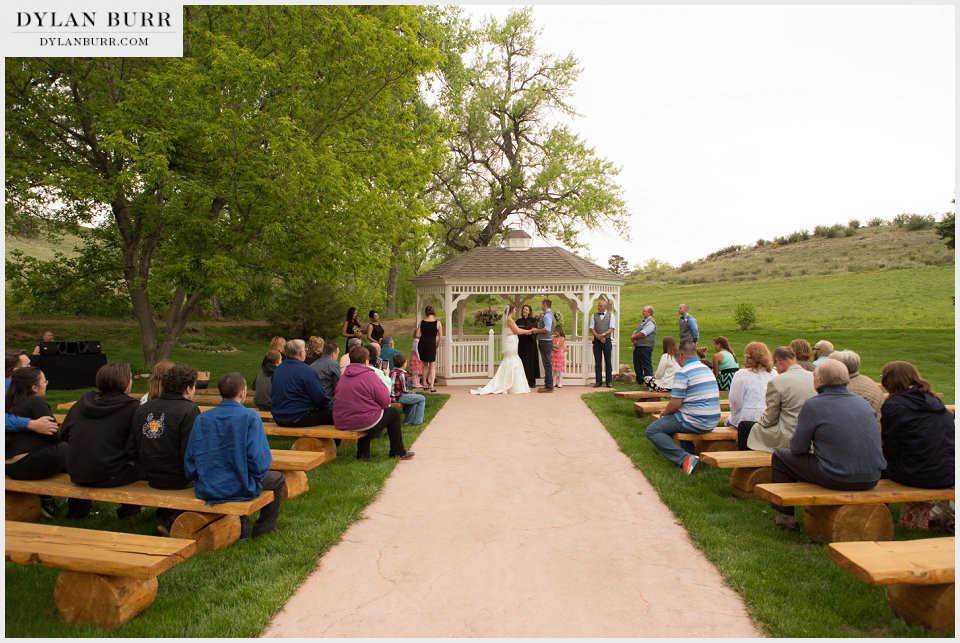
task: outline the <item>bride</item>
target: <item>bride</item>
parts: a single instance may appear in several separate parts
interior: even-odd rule
[[[503,322],[503,358],[493,379],[481,389],[470,390],[472,394],[479,395],[503,393],[511,393],[518,394],[530,392],[522,362],[518,354],[519,335],[530,335],[532,331],[519,328],[514,321],[513,317],[515,310],[515,306],[507,306],[504,311]]]

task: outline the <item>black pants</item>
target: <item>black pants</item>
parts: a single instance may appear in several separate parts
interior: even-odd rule
[[[284,498],[285,490],[285,480],[284,476],[281,472],[273,471],[268,471],[261,481],[262,488],[266,491],[273,491],[274,495],[274,499],[260,510],[259,517],[254,529],[258,532],[265,531],[272,531],[276,525]],[[248,517],[242,516],[240,522],[245,523],[248,521]]]
[[[111,478],[93,483],[73,483],[81,486],[95,488],[113,488],[127,485],[142,479],[142,469],[138,463],[131,463],[122,472]],[[79,519],[87,516],[92,508],[92,501],[79,499],[75,503],[71,503],[68,513],[68,518]],[[122,504],[119,513],[132,512],[139,509],[140,505]]]
[[[402,440],[402,418],[400,412],[392,407],[387,407],[384,411],[381,420],[370,429],[366,431],[365,435],[358,440],[357,453],[357,459],[365,459],[370,457],[370,446],[372,439],[380,435],[386,429],[390,445],[389,455],[392,457],[404,455],[406,451]]]
[[[741,421],[737,426],[737,434],[738,450],[750,450],[747,443],[750,431],[756,422],[754,421]]]
[[[289,427],[306,427],[324,425],[334,425],[332,408],[314,409],[299,419],[291,421],[276,421],[278,426]]]
[[[877,480],[866,482],[847,482],[835,480],[822,471],[815,456],[809,453],[798,455],[792,454],[788,448],[778,448],[773,452],[771,481],[775,483],[784,482],[807,482],[831,489],[843,491],[858,491],[870,489],[877,485]],[[770,503],[773,508],[786,515],[794,515],[794,507],[784,507]]]
[[[49,478],[58,473],[65,471],[67,456],[69,452],[69,443],[60,442],[31,452],[17,462],[5,466],[5,474],[15,480],[40,480]]]
[[[612,375],[612,343],[609,336],[605,342],[600,342],[595,339],[593,341],[593,353],[595,365],[595,376],[597,385],[601,385],[601,362],[605,359],[605,376],[607,385],[611,385]]]
[[[642,386],[645,377],[654,375],[654,371],[652,365],[652,360],[653,346],[635,346],[633,354],[634,372],[635,370],[637,384]]]
[[[544,370],[544,388],[548,390],[553,390],[553,385],[552,364],[551,360],[552,348],[552,340],[541,340],[537,339],[537,344]]]

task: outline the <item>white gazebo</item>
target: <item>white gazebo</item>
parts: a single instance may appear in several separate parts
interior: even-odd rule
[[[567,353],[564,383],[581,385],[594,380],[594,366],[589,327],[589,319],[596,301],[603,296],[621,325],[620,287],[625,283],[620,276],[559,247],[531,247],[529,234],[519,230],[512,230],[504,236],[503,246],[476,248],[414,278],[416,289],[417,323],[422,319],[424,306],[432,305],[443,314],[444,339],[437,356],[437,375],[448,384],[477,385],[492,377],[502,357],[501,328],[499,322],[484,335],[464,335],[463,328],[467,302],[477,295],[497,296],[520,309],[525,302],[529,304],[539,313],[541,299],[546,298],[553,300],[553,309],[561,314],[565,322]],[[612,336],[612,361],[615,374],[619,368],[619,331]]]

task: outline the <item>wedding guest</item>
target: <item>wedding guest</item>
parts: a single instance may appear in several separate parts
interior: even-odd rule
[[[277,351],[281,356],[281,362],[283,359],[283,355],[286,343],[286,339],[280,336],[274,336],[269,344],[268,351],[273,350]],[[261,364],[261,368],[268,364],[265,357]]]
[[[662,345],[662,354],[656,371],[653,376],[648,376],[644,378],[644,383],[648,389],[660,392],[670,392],[673,384],[673,379],[676,372],[680,367],[679,362],[679,348],[676,339],[670,336],[666,336],[663,340]]]
[[[407,374],[403,367],[406,361],[402,353],[398,352],[394,357],[394,365],[389,374],[392,385],[391,392],[391,397],[394,402],[398,402],[404,407],[405,423],[415,425],[423,424],[425,405],[425,397],[412,392],[407,379]]]
[[[850,379],[846,389],[863,398],[870,404],[874,411],[879,425],[882,404],[884,403],[884,396],[880,384],[860,372],[861,359],[857,353],[851,350],[833,351],[829,357],[842,363],[846,366]]]
[[[566,352],[565,339],[565,334],[561,324],[557,324],[554,332],[552,341],[551,364],[555,386],[562,389],[562,381],[565,369]]]
[[[257,376],[255,382],[254,391],[255,389],[254,403],[259,409],[269,411],[272,405],[272,379],[275,372],[282,360],[281,355],[277,350],[269,350],[264,359],[266,365],[262,367]]]
[[[751,428],[746,443],[747,449],[771,452],[776,448],[788,446],[795,431],[800,411],[806,401],[817,394],[813,382],[813,375],[796,363],[795,355],[789,347],[779,347],[773,351],[773,365],[779,374],[768,383],[765,395],[765,409]]]
[[[370,355],[369,362],[372,367],[378,369],[382,369],[382,358],[380,357],[381,345],[375,342],[372,342],[366,346]]]
[[[656,324],[653,318],[653,306],[645,306],[642,311],[642,318],[630,339],[634,346],[633,361],[637,384],[642,385],[646,378],[654,376],[654,371],[652,365],[652,356],[656,338]]]
[[[773,370],[772,356],[766,345],[760,342],[751,342],[745,348],[745,366],[734,375],[730,388],[729,402],[730,406],[730,416],[727,421],[727,425],[738,428],[738,450],[747,450],[747,440],[751,429],[766,407],[765,396],[768,385],[776,374]]]
[[[828,358],[831,353],[834,352],[834,347],[832,343],[826,340],[819,340],[814,346],[814,355],[816,358],[813,362],[814,366],[817,366]]]
[[[789,448],[778,448],[772,453],[772,483],[795,482],[807,482],[831,489],[846,491],[859,491],[873,488],[879,480],[886,465],[882,452],[880,436],[876,429],[875,415],[867,402],[845,388],[849,378],[846,367],[838,361],[828,359],[821,362],[813,373],[814,385],[818,393],[805,402],[799,414],[796,430],[789,442]],[[794,508],[770,504],[779,512],[774,523],[785,529],[798,530],[799,526],[794,516]],[[805,374],[801,367],[793,365]]]
[[[677,310],[679,317],[679,331],[678,340],[681,344],[686,341],[690,341],[696,343],[699,339],[700,335],[696,318],[689,314],[689,308],[687,304],[683,303],[678,306]]]
[[[195,496],[211,504],[246,501],[256,498],[265,490],[273,491],[273,500],[261,509],[257,523],[250,529],[248,516],[241,517],[241,540],[258,537],[274,531],[284,498],[285,478],[280,471],[270,471],[272,457],[261,419],[257,412],[242,405],[247,391],[246,381],[240,373],[230,372],[220,377],[217,384],[222,400],[218,406],[199,415],[196,419],[186,447],[184,465],[185,476],[195,484]]]
[[[434,307],[426,306],[424,310],[424,318],[420,323],[417,330],[417,337],[419,338],[418,349],[423,366],[423,372],[425,389],[435,393],[436,366],[437,350],[442,343],[443,337],[442,323],[436,318]]]
[[[341,357],[339,362],[342,374],[350,363],[349,352],[354,348],[362,345],[362,339],[355,337],[348,340],[346,353]]]
[[[325,342],[322,337],[310,336],[306,345],[306,359],[304,360],[306,364],[310,365],[314,362],[321,356]]]
[[[393,357],[401,352],[395,349],[393,337],[388,336],[384,336],[381,343],[380,356],[383,361],[388,365],[388,371],[394,368]]]
[[[617,326],[614,314],[607,311],[607,303],[605,299],[600,299],[598,303],[598,312],[592,315],[589,324],[589,329],[593,337],[592,347],[595,365],[595,388],[601,386],[601,372],[605,375],[606,388],[612,388],[612,338]]]
[[[13,351],[7,351],[5,357],[5,374],[6,386],[8,389],[13,372],[21,368],[25,368],[30,366],[30,361],[24,350],[17,350]]]
[[[802,338],[798,338],[791,341],[789,345],[796,356],[796,362],[807,371],[812,372],[815,367],[811,360],[812,348],[808,341]]]
[[[162,381],[164,376],[175,364],[169,360],[160,360],[152,368],[147,387],[147,391],[140,399],[140,404],[145,404],[147,401],[158,398],[162,392]]]
[[[41,355],[40,347],[42,343],[47,342],[52,342],[56,341],[54,334],[51,330],[46,330],[42,335],[40,344],[36,345],[33,350],[33,355]]]
[[[522,363],[528,386],[533,390],[536,386],[536,381],[540,376],[540,360],[536,334],[523,334],[518,336],[518,355]],[[531,305],[524,304],[521,309],[521,315],[514,323],[523,330],[530,330],[537,328],[537,319],[533,314]]]
[[[348,308],[345,321],[341,324],[341,336],[349,338],[361,339],[361,326],[358,320],[358,309],[352,306]],[[349,346],[348,345],[345,350],[348,354],[349,350]]]
[[[272,384],[272,403],[271,414],[279,426],[292,427],[316,426],[333,424],[333,413],[330,407],[331,400],[326,394],[322,386],[317,372],[304,362],[306,354],[305,343],[298,338],[287,342],[285,349],[285,358],[274,373]]]
[[[884,366],[881,376],[883,387],[891,394],[881,407],[881,432],[883,451],[887,464],[884,477],[909,486],[925,488],[947,488],[955,486],[955,415],[946,409],[939,396],[911,363],[903,361],[893,361]]]
[[[126,362],[116,362],[101,366],[96,375],[96,391],[86,393],[69,409],[61,429],[61,439],[70,445],[66,465],[72,482],[80,487],[109,488],[127,485],[141,479],[143,472],[129,447],[134,415],[140,407],[138,400],[127,395],[132,387],[132,369]],[[79,500],[70,510],[67,517],[75,519],[82,518],[89,514],[93,503],[88,500]],[[115,512],[121,519],[140,513],[141,505],[122,504]]]
[[[384,345],[381,341],[384,337],[385,331],[380,322],[380,316],[377,310],[370,310],[368,316],[369,320],[370,320],[365,330],[365,333],[369,342],[373,343],[375,342]]]
[[[412,388],[415,390],[421,388],[420,376],[422,372],[423,366],[419,356],[418,350],[419,340],[415,328],[413,335],[412,346],[409,358],[409,370],[412,380]]]
[[[53,417],[44,417],[35,419],[17,416],[9,411],[9,406],[5,415],[5,424],[7,432],[25,431],[30,430],[42,435],[50,435],[57,432],[58,426]],[[30,366],[29,358],[23,350],[7,351],[6,361],[5,391],[9,390],[10,383],[14,372]]]
[[[728,391],[733,378],[739,369],[739,365],[735,356],[726,337],[722,336],[717,336],[713,341],[715,353],[713,357],[712,368],[718,383],[719,390],[724,391]]]
[[[371,459],[370,444],[373,438],[382,433],[386,429],[390,443],[389,457],[398,457],[402,460],[408,460],[414,456],[414,452],[405,450],[401,430],[401,418],[398,410],[392,407],[389,391],[385,388],[377,375],[369,367],[369,353],[366,348],[360,346],[353,348],[349,356],[351,362],[344,373],[335,391],[334,406],[334,421],[337,429],[351,431],[366,431],[365,435],[358,439],[357,458],[363,460]]]
[[[317,372],[324,391],[329,399],[334,399],[334,393],[342,372],[338,362],[339,356],[339,348],[334,342],[328,342],[324,347],[322,356],[310,366]]]

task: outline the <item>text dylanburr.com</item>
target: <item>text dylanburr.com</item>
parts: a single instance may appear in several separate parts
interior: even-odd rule
[[[183,49],[183,11],[181,2],[165,0],[80,0],[66,4],[61,1],[41,0],[5,0],[0,7],[0,23],[3,34],[3,55],[10,57],[181,57]]]

